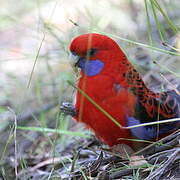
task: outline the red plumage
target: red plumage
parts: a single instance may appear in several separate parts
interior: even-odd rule
[[[70,45],[70,51],[74,54],[79,56],[78,63],[77,65],[82,69],[81,73],[81,77],[78,83],[78,87],[82,90],[123,126],[128,126],[128,120],[132,119],[133,124],[136,120],[140,123],[156,121],[159,116],[159,120],[169,118],[179,117],[179,95],[173,91],[162,93],[158,93],[156,94],[148,89],[143,82],[139,74],[130,63],[123,52],[114,40],[106,36],[98,34],[85,34],[75,38]],[[77,113],[76,120],[84,123],[95,132],[97,136],[110,146],[120,143],[132,145],[130,141],[119,139],[121,138],[125,138],[129,139],[133,137],[136,132],[120,128],[105,115],[86,98],[77,91],[76,104],[76,109]],[[162,102],[158,99],[161,95],[164,98]],[[145,129],[141,129],[144,134],[147,133]],[[161,132],[166,132],[167,128],[162,125],[165,130]],[[172,131],[177,128],[173,128],[167,131]],[[169,105],[170,100],[173,107]],[[158,106],[158,102],[160,106],[160,112]],[[150,132],[153,133],[154,129]],[[143,137],[146,136],[139,135]],[[176,123],[175,127],[177,127]]]
[[[111,78],[104,76],[96,77],[91,78],[85,77],[80,79],[78,87],[86,92],[88,96],[92,97],[92,99],[106,111],[119,122],[122,126],[126,126],[127,124],[126,118],[127,114],[132,114],[131,109],[132,111],[135,101],[135,99],[133,95],[124,90],[117,94],[112,87],[113,82]],[[129,138],[130,134],[128,130],[121,129],[115,124],[98,109],[88,100],[82,96],[79,92],[77,95],[76,109],[78,110],[78,115],[76,119],[85,123],[89,127],[94,130],[94,131],[98,137],[104,140],[104,142],[111,146],[118,143],[118,137],[125,138]],[[90,84],[94,84],[93,88]],[[130,142],[125,142],[128,143]]]

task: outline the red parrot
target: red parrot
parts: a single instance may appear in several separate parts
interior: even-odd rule
[[[159,93],[155,93],[146,87],[140,75],[129,61],[121,49],[115,41],[104,35],[93,33],[88,34],[84,34],[74,38],[70,45],[70,50],[73,55],[77,57],[73,64],[81,69],[81,76],[78,83],[78,87],[82,90],[100,106],[114,118],[120,124],[125,127],[139,124],[180,117],[180,96],[175,90]],[[132,147],[132,141],[124,140],[133,138],[145,140],[154,140],[157,136],[161,137],[176,130],[180,127],[178,121],[177,121],[155,125],[138,127],[131,129],[124,129],[119,127],[85,97],[79,92],[77,92],[75,108],[76,113],[72,114],[77,121],[85,123],[87,127],[93,130],[98,137],[110,146],[121,144],[127,144]]]

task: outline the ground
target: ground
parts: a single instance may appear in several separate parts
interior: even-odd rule
[[[176,29],[179,25],[179,0],[161,2],[160,9],[153,5],[152,0],[147,3],[148,11],[146,10],[144,1],[137,0],[127,1],[82,0],[50,1],[27,1],[23,0],[16,3],[8,0],[1,3],[2,10],[0,14],[0,33],[1,41],[0,46],[1,50],[0,59],[0,171],[0,179],[81,179],[118,179],[122,178],[127,179],[178,179],[179,164],[179,146],[178,142],[179,132],[163,142],[167,145],[157,145],[144,155],[147,163],[139,166],[129,164],[129,159],[121,159],[118,154],[112,154],[108,147],[95,138],[89,130],[85,129],[82,124],[78,124],[60,112],[60,104],[64,101],[73,101],[75,90],[68,84],[67,79],[77,83],[77,77],[68,60],[68,46],[73,36],[88,32],[95,32],[106,33],[119,43],[132,63],[136,66],[148,87],[155,91],[159,91],[176,88],[180,76],[179,71],[180,63],[179,54],[180,42],[179,33]],[[161,10],[167,15],[163,17]]]

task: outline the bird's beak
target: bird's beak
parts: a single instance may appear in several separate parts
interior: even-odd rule
[[[80,57],[77,55],[73,53],[70,53],[69,56],[70,64],[74,67],[78,67],[79,61],[80,61]]]

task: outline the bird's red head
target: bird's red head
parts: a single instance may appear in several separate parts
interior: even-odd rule
[[[88,56],[95,55],[95,50],[98,54],[98,51],[106,51],[119,50],[119,47],[115,41],[108,37],[104,35],[94,33],[90,33],[88,34],[84,34],[77,37],[73,39],[73,40],[70,45],[70,50],[73,54],[74,53],[79,56],[84,57],[88,55]],[[94,51],[94,55],[93,53],[92,51]]]
[[[106,73],[108,68],[110,72],[112,69],[116,69],[118,62],[118,67],[123,60],[127,61],[127,59],[123,52],[115,41],[107,36],[95,33],[91,33],[87,34],[84,34],[74,38],[71,43],[70,46],[70,50],[72,54],[78,56],[78,63],[74,63],[84,71],[86,75],[91,76],[97,75],[101,73],[106,71]],[[89,60],[91,61],[86,61]]]

